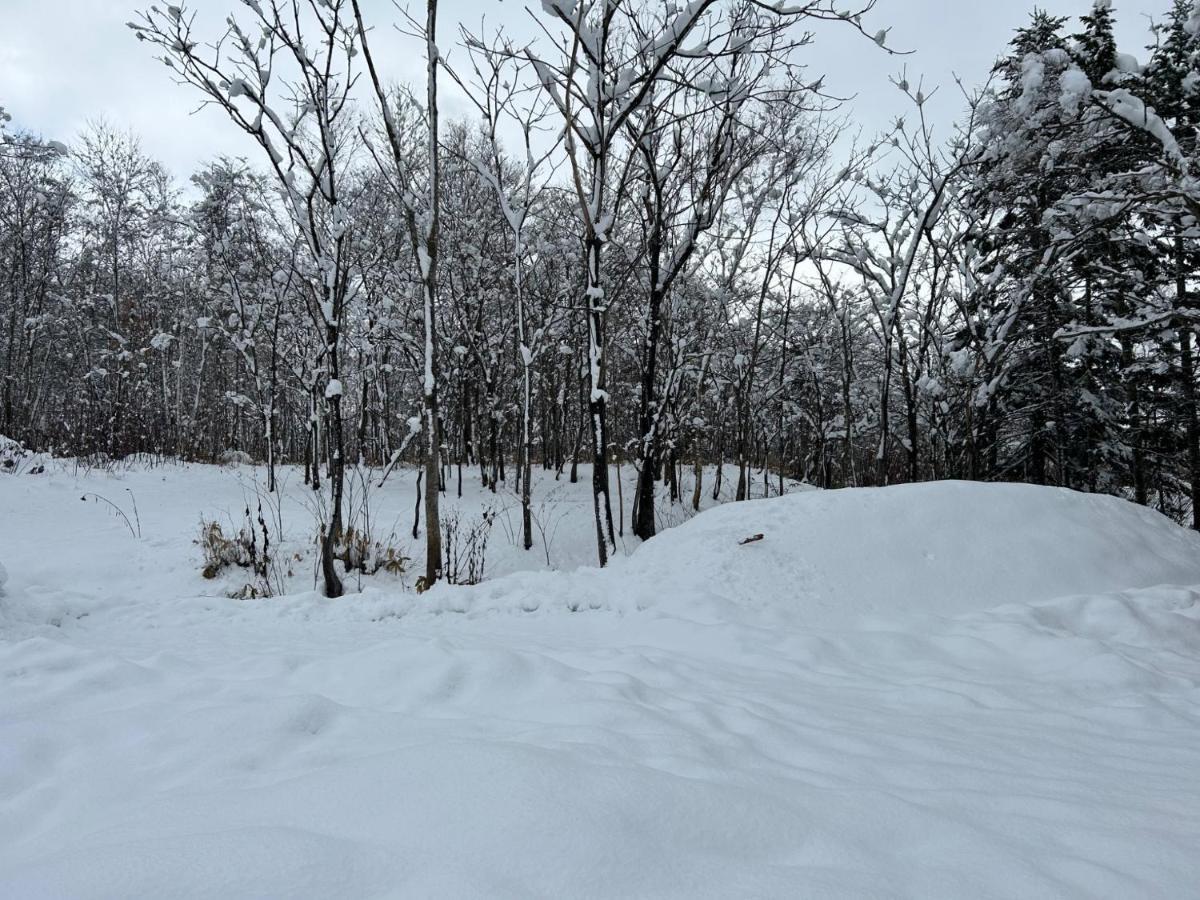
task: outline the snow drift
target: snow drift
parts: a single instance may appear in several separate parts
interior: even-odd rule
[[[1200,584],[1200,534],[1183,529],[1156,511],[1112,497],[1030,485],[943,482],[868,489],[804,492],[775,499],[720,506],[675,529],[663,533],[637,551],[620,577],[635,583],[650,583],[658,596],[668,593],[685,607],[691,601],[718,601],[744,608],[765,610],[813,626],[841,625],[860,617],[918,613],[950,615],[1016,602],[1035,602],[1068,595],[1101,593],[1166,584]],[[739,540],[762,533],[764,540],[741,546]]]

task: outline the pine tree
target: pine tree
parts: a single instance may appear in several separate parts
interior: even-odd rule
[[[1092,12],[1079,18],[1085,29],[1075,36],[1072,54],[1077,64],[1094,87],[1101,87],[1118,66],[1117,47],[1114,28],[1115,22],[1112,0],[1094,0]]]
[[[1185,154],[1195,154],[1200,116],[1200,39],[1187,28],[1194,9],[1193,0],[1175,0],[1158,32],[1159,40],[1145,74],[1145,93],[1172,131]],[[1190,484],[1193,527],[1200,531],[1200,412],[1198,408],[1194,351],[1194,317],[1182,317],[1176,324],[1177,344],[1167,351],[1177,359],[1177,389],[1179,397],[1173,416],[1184,436],[1187,460],[1187,477]],[[1195,298],[1187,286],[1193,281],[1200,256],[1194,222],[1179,209],[1169,213],[1163,223],[1167,232],[1165,254],[1170,260],[1176,308],[1182,313],[1194,316]]]
[[[1046,218],[1074,181],[1073,168],[1064,157],[1068,129],[1058,91],[1051,88],[1056,71],[1069,62],[1063,30],[1067,20],[1037,10],[1010,42],[1011,52],[994,67],[1001,83],[986,125],[985,153],[978,180],[970,194],[977,214],[995,221],[986,234],[976,235],[976,245],[991,261],[985,272],[1005,274],[999,291],[981,293],[980,299],[995,305],[974,311],[984,333],[985,355],[996,361],[988,375],[987,405],[981,418],[991,424],[983,439],[990,445],[996,475],[1018,475],[1036,483],[1073,483],[1062,462],[1062,450],[1067,442],[1063,353],[1055,334],[1071,318],[1069,291],[1047,264],[1054,240]]]
[[[1099,336],[1077,340],[1069,347],[1065,367],[1073,376],[1074,427],[1070,442],[1080,471],[1087,474],[1090,488],[1101,488],[1099,473],[1127,473],[1141,495],[1145,484],[1141,389],[1131,368],[1135,356],[1131,339]],[[1075,321],[1087,327],[1128,318],[1147,282],[1146,270],[1153,267],[1153,255],[1144,244],[1128,239],[1137,228],[1129,210],[1097,220],[1092,209],[1077,206],[1081,217],[1070,225],[1079,236],[1073,239],[1071,271],[1077,283]],[[1131,168],[1150,151],[1148,140],[1111,128],[1106,118],[1085,107],[1076,126],[1075,161],[1080,189],[1100,192],[1112,176]],[[1072,60],[1095,90],[1106,90],[1122,85],[1132,76],[1117,71],[1119,65],[1112,0],[1095,0],[1091,13],[1082,17],[1083,31],[1075,36],[1071,50]]]

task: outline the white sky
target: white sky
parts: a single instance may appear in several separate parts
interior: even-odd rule
[[[173,84],[171,72],[151,58],[148,46],[137,42],[125,24],[150,0],[0,0],[0,104],[7,108],[16,126],[67,142],[91,119],[102,117],[139,135],[146,151],[184,178],[204,160],[220,153],[254,156],[254,148],[214,109],[193,113],[199,99],[192,90]],[[969,85],[980,83],[1011,37],[1013,29],[1024,22],[1035,0],[880,0],[871,20],[864,23],[869,33],[890,25],[892,46],[916,51],[904,60],[889,57],[870,42],[835,24],[822,25],[808,54],[812,75],[825,74],[827,87],[842,96],[856,95],[850,111],[868,133],[884,128],[895,114],[908,110],[888,78],[906,64],[911,82],[924,74],[927,86],[942,85],[932,107],[934,117],[948,127],[962,104],[952,78],[956,73]],[[441,0],[439,41],[445,53],[460,20],[475,27],[485,15],[489,24],[503,24],[519,37],[532,34],[522,0]],[[381,27],[377,50],[388,49],[385,65],[391,78],[416,82],[422,75],[421,48],[397,36],[383,48],[382,34],[398,16],[389,0],[368,0],[370,22]],[[1116,0],[1122,49],[1144,59],[1149,15],[1162,15],[1171,0]],[[224,16],[232,11],[243,17],[247,12],[239,0],[193,0],[188,5],[210,24],[203,36],[217,36]],[[1077,15],[1089,9],[1093,0],[1037,0],[1057,14]],[[450,95],[444,101],[446,115],[467,110]]]

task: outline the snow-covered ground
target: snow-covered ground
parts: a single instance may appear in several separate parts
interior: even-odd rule
[[[383,577],[343,600],[326,601],[311,590],[311,571],[294,572],[289,596],[244,602],[217,596],[232,583],[203,581],[194,544],[201,516],[238,515],[253,471],[174,466],[86,476],[60,467],[38,476],[0,477],[0,554],[10,573],[0,604],[0,898],[263,897],[837,897],[1195,897],[1200,879],[1200,577],[1200,538],[1152,512],[1114,499],[1022,486],[942,484],[789,496],[716,508],[666,532],[601,573],[591,569],[586,484],[560,487],[551,563],[516,549],[499,525],[488,554],[495,580],[418,595]],[[411,527],[412,483],[400,477],[372,497],[380,521],[394,516],[401,536]],[[284,530],[297,547],[305,541],[303,490],[290,483]],[[139,513],[141,538],[90,491]],[[463,516],[494,501],[469,482]]]

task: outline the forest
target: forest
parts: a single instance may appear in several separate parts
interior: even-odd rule
[[[521,497],[524,548],[531,549],[532,469],[591,480],[597,559],[604,566],[620,529],[651,539],[661,498],[699,509],[701,494],[732,483],[738,500],[781,492],[785,477],[829,489],[951,479],[1025,482],[1121,496],[1200,528],[1200,435],[1196,391],[1200,191],[1196,139],[1200,118],[1200,9],[1189,0],[1169,2],[1139,48],[1117,47],[1113,3],[1100,0],[1079,21],[1036,10],[1004,47],[986,85],[928,85],[908,69],[905,50],[866,26],[874,1],[849,10],[830,0],[697,0],[669,4],[590,0],[542,0],[534,40],[437,23],[437,0],[391,21],[366,21],[360,0],[249,0],[217,30],[202,29],[186,6],[151,6],[132,13],[128,38],[188,89],[184,101],[215,107],[245,133],[245,157],[214,159],[192,174],[168,172],[119,124],[98,122],[77,136],[44,136],[5,126],[0,150],[0,433],[26,447],[65,456],[117,459],[138,455],[213,462],[242,457],[275,467],[296,464],[315,493],[325,593],[343,593],[339,548],[352,528],[343,497],[348,470],[423,466],[424,587],[443,577],[439,493],[461,491],[464,478]],[[854,131],[841,98],[803,63],[817,25],[857,31],[864,53],[890,54],[896,64],[894,125],[878,135]],[[395,24],[427,62],[422,84],[391,83],[373,39]],[[959,91],[963,113],[952,130],[925,115],[933,91]],[[636,494],[615,506],[609,471],[626,464],[638,472]],[[470,99],[471,116],[439,114],[439,93],[450,86]]]

